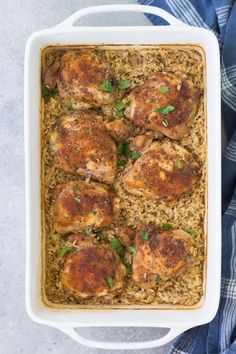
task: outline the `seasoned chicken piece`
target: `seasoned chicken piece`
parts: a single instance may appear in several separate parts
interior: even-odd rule
[[[133,244],[135,233],[134,229],[132,228],[133,227],[120,225],[116,227],[115,230],[116,235],[123,245],[127,246],[128,247]]]
[[[111,250],[109,245],[103,244],[96,241],[91,237],[90,237],[85,240],[83,236],[79,235],[76,235],[77,240],[75,249],[71,252],[66,254],[63,268],[60,275],[60,279],[66,291],[72,292],[76,295],[82,298],[91,297],[100,297],[115,292],[124,286],[125,276],[125,267],[121,262],[117,252]]]
[[[99,184],[97,183],[77,181],[72,181],[57,186],[55,190],[54,208],[53,219],[53,224],[56,231],[60,233],[66,233],[70,232],[81,231],[87,228],[96,229],[109,226],[113,222],[118,211],[118,200],[106,185]]]
[[[133,152],[142,153],[147,147],[151,145],[153,139],[153,135],[137,135],[133,140],[130,146],[130,150]]]
[[[133,271],[132,276],[134,281],[141,287],[153,287],[161,281],[176,277],[190,264],[193,258],[192,255],[192,237],[187,232],[180,230],[158,231],[154,226],[149,224],[137,232],[135,238],[136,253],[133,256]]]
[[[77,111],[63,116],[56,122],[56,128],[51,134],[51,145],[56,157],[57,161],[59,167],[68,172],[76,173],[83,176],[89,176],[108,183],[113,183],[116,177],[117,163],[116,145],[106,130],[106,129],[99,116],[94,112],[89,112]]]
[[[152,143],[150,147],[146,149],[139,159],[137,159],[133,166],[126,170],[123,179],[123,183],[126,190],[132,194],[141,195],[154,199],[162,199],[164,198],[170,201],[175,199],[181,195],[191,193],[196,183],[200,178],[199,165],[193,158],[191,154],[184,148],[174,143],[164,140],[166,141]]]
[[[134,88],[131,92],[129,98],[131,102],[130,106],[126,108],[124,113],[126,117],[130,118],[134,123],[148,130],[149,129],[156,130],[173,139],[181,139],[190,129],[194,122],[194,118],[197,113],[199,104],[200,92],[190,81],[180,78],[174,74],[168,73],[157,73],[156,75],[150,78],[142,84]]]
[[[114,96],[112,92],[104,91],[103,84],[110,79],[109,66],[99,58],[97,51],[93,49],[84,49],[77,51],[69,51],[63,55],[60,62],[60,66],[58,74],[57,85],[59,93],[64,102],[71,102],[75,109],[82,108],[99,107],[103,105],[111,104],[114,100]]]
[[[110,134],[116,141],[120,142],[126,140],[129,136],[131,132],[131,127],[126,123],[122,120],[120,119],[118,120],[118,119],[107,123],[106,126],[107,129]]]
[[[45,73],[44,78],[44,84],[47,88],[51,89],[55,88],[55,87],[57,83],[58,72],[60,67],[60,63],[56,61],[50,67]]]

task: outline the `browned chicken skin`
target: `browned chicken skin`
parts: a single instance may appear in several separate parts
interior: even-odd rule
[[[56,187],[54,205],[53,222],[54,228],[60,233],[66,233],[70,232],[81,231],[87,228],[95,229],[109,226],[114,221],[118,207],[118,200],[113,193],[109,191],[109,188],[105,185],[90,182],[72,181],[60,185]]]
[[[200,178],[199,165],[193,158],[191,154],[184,148],[172,142],[165,140],[166,141],[152,143],[149,148],[146,149],[141,156],[125,173],[123,180],[124,187],[130,193],[138,195],[143,195],[149,198],[173,200],[183,194],[191,193],[196,183]]]
[[[63,270],[61,271],[60,278],[62,283],[67,291],[72,291],[82,298],[91,297],[91,296],[98,297],[104,296],[110,293],[113,293],[124,286],[125,274],[126,274],[124,265],[120,261],[118,254],[110,249],[109,245],[99,243],[94,238],[90,237],[85,238],[79,234],[72,237],[77,237],[76,246],[73,252],[66,255]]]
[[[137,232],[135,238],[135,244],[137,253],[133,255],[133,280],[141,287],[152,287],[161,281],[176,277],[178,275],[191,263],[192,259],[191,251],[192,243],[192,237],[187,232],[180,230],[159,231],[152,225],[147,225]]]
[[[119,225],[115,228],[115,232],[117,237],[121,242],[123,245],[128,247],[132,245],[134,240],[135,232],[135,230],[131,227],[129,226]]]
[[[127,139],[131,133],[131,127],[121,119],[118,119],[107,123],[106,126],[107,129],[110,134],[114,139],[115,140],[119,142],[123,141]]]
[[[64,54],[59,62],[55,62],[45,73],[44,82],[45,86],[52,88],[57,84],[59,94],[65,104],[70,101],[75,109],[97,107],[104,105],[110,104],[114,101],[114,97],[112,93],[103,91],[101,87],[105,81],[109,80],[109,66],[99,58],[97,51],[92,49],[83,49],[76,51],[70,51]]]
[[[200,93],[199,91],[190,81],[180,78],[174,74],[168,73],[157,73],[156,75],[148,79],[142,84],[134,88],[128,97],[131,102],[130,106],[125,109],[125,116],[131,119],[136,124],[148,130],[150,129],[158,131],[171,138],[176,139],[181,139],[185,133],[189,131],[194,122],[194,118],[197,113],[199,103]],[[156,108],[163,112],[155,112]]]
[[[93,112],[89,112],[77,111],[78,112],[69,113],[61,117],[56,123],[57,127],[51,134],[51,145],[57,160],[58,166],[67,172],[76,173],[83,176],[93,177],[99,180],[109,183],[113,183],[116,176],[117,164],[116,145],[106,130],[106,128],[97,114]]]

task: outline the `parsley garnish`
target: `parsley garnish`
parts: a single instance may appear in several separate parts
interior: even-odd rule
[[[104,91],[112,93],[115,91],[115,86],[113,86],[113,85],[110,81],[106,80],[101,86],[101,89]]]
[[[181,169],[181,161],[179,160],[178,159],[176,163],[177,165],[177,169]]]
[[[81,202],[81,200],[80,196],[75,196],[74,199],[75,200],[79,203]]]
[[[92,210],[93,215],[95,216],[97,213],[97,211],[96,210]]]
[[[162,226],[162,229],[167,230],[169,230],[173,228],[172,224],[168,223],[164,223]]]
[[[133,159],[138,159],[141,155],[142,154],[137,153],[133,153],[132,156]]]
[[[72,187],[73,192],[75,192],[79,190],[80,189],[79,186],[75,185]]]
[[[190,234],[190,235],[194,236],[196,233],[195,229],[191,227],[189,227],[184,230]]]
[[[50,89],[46,87],[44,87],[42,91],[42,96],[47,104],[47,102],[49,102],[52,97],[55,97],[58,93],[57,89],[56,88]]]
[[[124,167],[126,165],[126,161],[124,160],[119,160],[118,163],[118,165]]]
[[[137,254],[137,250],[135,246],[130,246],[129,249],[131,253],[136,254]]]
[[[185,166],[182,170],[182,173],[185,174],[186,174],[187,170]]]
[[[141,239],[144,240],[148,240],[149,238],[149,234],[146,230],[142,230],[141,233]]]
[[[107,279],[108,284],[111,289],[115,284],[116,280],[115,282],[115,278],[114,280],[111,276],[108,276]]]
[[[154,113],[155,112],[161,113],[166,115],[168,114],[175,109],[175,107],[170,105],[171,106],[167,106],[162,108],[158,108],[154,109]]]
[[[87,229],[89,228],[85,228],[84,227],[83,232],[86,236],[88,236],[92,234],[91,230]]]
[[[64,246],[60,251],[59,255],[61,256],[59,257],[63,257],[66,253],[74,251],[75,248],[73,247]]]
[[[170,126],[169,125],[169,123],[168,119],[164,119],[163,121],[162,119],[162,124],[166,127]]]
[[[69,109],[67,110],[72,110],[73,109],[73,105],[71,101],[68,101],[66,105],[66,107]]]
[[[165,94],[169,92],[169,87],[165,86],[164,86],[160,88],[160,92],[163,94]]]
[[[127,274],[131,274],[132,272],[132,263],[125,263],[126,271]]]
[[[117,151],[118,155],[130,156],[130,152],[129,143],[127,142],[122,142],[120,143],[119,143],[117,147]]]
[[[155,278],[156,283],[159,284],[160,284],[161,280],[161,278],[159,274],[157,274]]]
[[[123,89],[127,89],[127,88],[131,87],[131,83],[127,80],[120,80],[118,83],[118,89],[123,90]]]
[[[125,108],[125,104],[121,101],[117,101],[115,104],[115,107],[117,111],[121,111]]]

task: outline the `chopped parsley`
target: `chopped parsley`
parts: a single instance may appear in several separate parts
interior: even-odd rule
[[[159,274],[157,274],[155,278],[156,283],[159,284],[160,284],[161,280],[161,278]]]
[[[73,247],[64,246],[60,251],[59,255],[61,256],[59,257],[63,257],[66,253],[74,251],[75,248]]]
[[[121,111],[125,108],[125,104],[121,101],[117,101],[115,104],[115,107],[117,111]]]
[[[185,166],[182,170],[182,173],[185,174],[186,174],[187,170]]]
[[[42,96],[44,99],[46,103],[50,101],[50,99],[58,95],[58,92],[56,88],[50,89],[46,87],[44,87],[42,91]]]
[[[92,234],[91,230],[87,229],[89,228],[85,228],[84,227],[83,232],[86,236],[90,236]]]
[[[175,107],[170,105],[171,106],[167,106],[162,108],[158,108],[154,109],[154,112],[161,113],[166,115],[168,114],[175,109]]]
[[[130,156],[130,152],[129,143],[127,142],[123,142],[119,143],[117,147],[117,151],[118,155],[119,155],[128,156],[126,157]]]
[[[67,110],[72,110],[73,109],[73,105],[71,101],[68,101],[66,105],[66,107],[69,109]]]
[[[169,92],[169,87],[165,86],[164,86],[160,88],[160,93],[165,94]]]
[[[115,278],[114,280],[111,276],[108,276],[107,279],[108,284],[111,289],[115,284],[116,280],[115,282]]]
[[[196,232],[194,228],[190,227],[189,227],[185,229],[186,232],[193,236],[197,233]]]
[[[177,165],[177,169],[181,169],[181,161],[179,160],[177,160],[176,165]]]
[[[142,230],[141,233],[141,239],[144,240],[148,240],[149,238],[149,234],[146,230]]]
[[[131,87],[131,83],[127,80],[120,80],[118,83],[117,87],[121,90],[126,89]]]
[[[162,124],[166,127],[170,126],[169,125],[169,123],[168,119],[164,119],[163,121],[162,119]]]
[[[78,195],[74,197],[74,201],[75,199],[79,204],[81,201],[80,195],[79,197]]]
[[[135,246],[130,246],[129,249],[131,253],[136,254],[137,254],[137,250]]]
[[[132,156],[133,159],[138,159],[141,155],[142,154],[137,153],[133,153]]]
[[[124,160],[119,160],[118,162],[118,166],[120,166],[124,167],[126,165],[126,161]]]
[[[115,91],[115,87],[110,81],[106,80],[101,86],[101,88],[103,91],[113,93]]]
[[[97,211],[96,210],[92,210],[92,214],[95,216],[97,213]]]
[[[114,250],[118,251],[119,256],[121,257],[122,261],[124,260],[125,252],[125,246],[116,238],[112,238],[110,241],[111,248]]]
[[[168,223],[164,223],[162,226],[162,229],[167,230],[169,230],[173,228],[172,224]]]
[[[73,192],[77,192],[80,188],[79,186],[75,185],[72,187]]]
[[[132,263],[125,263],[126,271],[127,274],[131,274],[132,272]]]

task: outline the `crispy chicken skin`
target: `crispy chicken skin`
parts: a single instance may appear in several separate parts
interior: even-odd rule
[[[58,71],[57,84],[58,91],[60,96],[65,103],[69,101],[72,103],[74,108],[85,108],[98,107],[104,105],[110,104],[114,101],[114,96],[112,93],[103,91],[101,87],[103,83],[109,79],[109,66],[104,62],[102,62],[98,55],[96,50],[90,49],[84,49],[76,52],[74,51],[70,51],[64,54],[61,59],[59,69]],[[51,75],[46,72],[46,77]]]
[[[136,124],[141,127],[158,131],[162,133],[166,136],[173,139],[181,139],[190,129],[194,122],[194,118],[197,113],[199,103],[200,93],[199,91],[190,81],[180,78],[174,74],[168,73],[158,73],[154,76],[149,78],[142,84],[134,88],[128,98],[131,102],[130,106],[125,109],[125,116],[131,119]],[[155,112],[155,109],[163,109],[169,106],[175,108],[169,112]]]
[[[107,123],[106,126],[107,129],[110,134],[114,139],[115,140],[119,142],[123,141],[127,139],[131,133],[131,128],[127,123],[120,119],[118,119]]]
[[[89,112],[77,111],[78,112],[69,113],[64,115],[57,121],[55,130],[51,134],[51,145],[53,150],[59,167],[67,172],[76,173],[83,176],[93,177],[101,181],[112,184],[115,180],[117,167],[117,160],[116,147],[115,143],[107,132],[105,127],[97,113],[93,112]]]
[[[136,233],[135,242],[137,253],[133,255],[133,280],[141,287],[145,288],[152,287],[162,280],[166,280],[178,276],[192,261],[191,249],[192,245],[192,237],[187,232],[180,230],[159,231],[152,225],[150,224],[145,226]],[[146,233],[148,239],[142,239],[142,232]]]
[[[116,235],[121,242],[121,243],[127,247],[131,246],[133,243],[135,234],[135,230],[132,227],[123,225],[119,225],[115,227],[115,231]]]
[[[196,183],[200,178],[199,165],[193,158],[191,154],[184,148],[170,141],[165,140],[161,142],[153,142],[143,153],[139,159],[137,159],[133,166],[126,170],[123,179],[123,183],[126,190],[132,194],[141,195],[153,199],[165,199],[171,201],[182,195],[191,193]]]
[[[86,228],[96,229],[109,226],[114,220],[118,211],[118,200],[106,185],[91,182],[71,181],[57,186],[55,190],[54,202],[53,223],[55,230],[60,233],[64,233],[80,231]]]
[[[100,243],[91,237],[83,238],[85,237],[78,234],[73,238],[77,237],[76,246],[73,252],[67,254],[60,276],[61,281],[65,289],[73,292],[81,298],[92,297],[100,297],[115,292],[123,287],[125,279],[125,267],[121,262],[117,253],[117,252],[111,250],[109,245]]]

